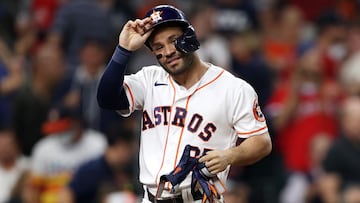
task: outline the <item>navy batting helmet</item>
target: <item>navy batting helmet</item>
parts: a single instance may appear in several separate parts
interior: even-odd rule
[[[155,29],[161,26],[171,25],[178,26],[182,27],[184,32],[182,36],[175,40],[175,46],[177,50],[183,53],[190,53],[196,51],[200,45],[197,39],[194,29],[187,19],[182,11],[172,6],[168,5],[160,5],[151,9],[146,13],[145,18],[150,17],[155,24],[150,29]],[[150,48],[148,40],[144,44]]]

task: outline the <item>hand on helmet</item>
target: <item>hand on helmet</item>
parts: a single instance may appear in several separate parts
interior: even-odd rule
[[[142,19],[136,19],[135,21],[129,20],[124,26],[120,34],[119,39],[119,45],[124,48],[130,51],[134,51],[140,48],[151,34],[152,30],[150,30],[151,27],[154,23],[150,17]]]

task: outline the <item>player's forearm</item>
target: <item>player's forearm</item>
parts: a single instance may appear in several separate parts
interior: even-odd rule
[[[272,145],[270,137],[268,133],[266,133],[261,135],[255,136],[253,136],[244,140],[241,144],[233,148],[229,149],[228,148],[227,158],[229,159],[229,163],[232,165],[238,164],[241,165],[249,165],[254,163],[260,160],[266,156],[270,153],[272,149]]]
[[[109,109],[118,110],[127,109],[128,105],[129,105],[127,100],[126,95],[123,89],[124,74],[131,52],[124,49],[119,46],[118,45],[112,57],[112,58],[108,64],[102,77],[99,83],[97,95],[97,99],[100,107]]]
[[[254,163],[258,161],[266,156],[271,152],[272,146],[270,137],[268,133],[263,133],[265,134],[250,137],[246,139],[239,145],[235,147],[229,149],[223,150],[215,150],[209,151],[203,156],[198,160],[205,164],[210,173],[216,174],[223,171],[230,165],[235,165],[235,164],[244,166],[245,165],[249,165]]]

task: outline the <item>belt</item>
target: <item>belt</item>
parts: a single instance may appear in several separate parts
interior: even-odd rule
[[[181,195],[177,195],[179,196],[170,197],[165,199],[160,199],[156,200],[157,203],[183,203],[183,200]],[[152,195],[148,190],[148,198],[150,202],[155,203],[155,197],[156,196]]]
[[[179,195],[177,196],[161,199],[157,199],[156,202],[159,203],[184,203],[182,196],[183,195]],[[147,192],[149,201],[153,203],[155,203],[155,196],[148,191]],[[198,190],[193,197],[194,200],[198,200],[202,199],[202,195]]]

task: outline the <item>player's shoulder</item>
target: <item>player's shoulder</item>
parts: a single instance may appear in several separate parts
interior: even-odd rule
[[[160,66],[158,65],[148,65],[150,66],[145,66],[140,69],[137,73],[138,74],[139,74],[146,78],[153,78],[164,77],[168,77],[169,74]]]
[[[150,65],[148,66],[141,67],[143,68],[140,70],[148,74],[162,74],[167,73],[161,66],[157,65]]]
[[[221,82],[227,86],[227,87],[236,89],[239,88],[243,87],[246,88],[251,88],[251,85],[246,81],[234,75],[234,74],[223,68],[215,65],[212,65],[211,68],[215,70],[220,72],[221,71],[223,72],[220,78],[219,78]]]

